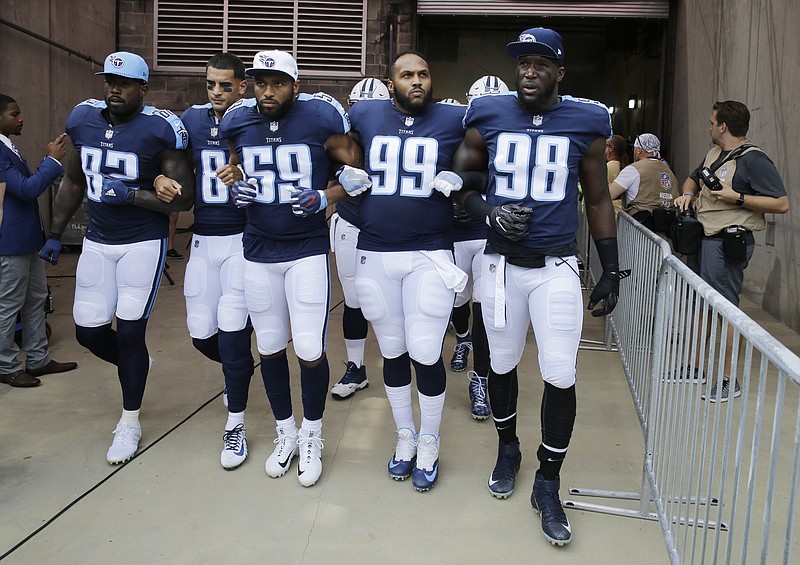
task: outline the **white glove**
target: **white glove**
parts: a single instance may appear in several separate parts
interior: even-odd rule
[[[449,196],[451,192],[457,192],[463,187],[463,180],[459,175],[451,171],[443,171],[438,174],[430,184],[430,188],[437,190],[445,196]]]
[[[240,208],[248,206],[254,202],[257,194],[257,186],[258,180],[254,178],[249,178],[247,181],[241,180],[235,182],[231,189],[235,205]]]
[[[349,196],[356,196],[362,193],[371,187],[372,183],[369,175],[366,171],[346,165],[343,165],[336,174],[337,179]]]

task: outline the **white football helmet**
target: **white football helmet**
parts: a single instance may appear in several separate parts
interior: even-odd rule
[[[380,80],[373,78],[365,78],[358,82],[352,89],[348,98],[349,105],[351,105],[360,100],[377,99],[390,99],[388,88]]]
[[[462,105],[459,101],[454,98],[446,98],[442,100],[439,102],[443,104],[456,105]]]
[[[466,95],[468,102],[477,97],[487,95],[504,94],[509,92],[509,89],[503,80],[496,76],[491,75],[487,75],[482,77],[473,83]]]

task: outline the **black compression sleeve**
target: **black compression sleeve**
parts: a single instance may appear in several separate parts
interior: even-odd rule
[[[472,217],[482,220],[486,218],[492,208],[492,206],[484,200],[480,194],[473,192],[466,197],[462,206]]]
[[[474,190],[483,194],[485,194],[488,186],[488,175],[486,171],[481,172],[475,171],[465,171],[456,173],[462,178],[463,183],[462,190]]]
[[[604,271],[615,272],[619,271],[618,246],[617,237],[610,237],[594,241],[596,246],[601,265]]]

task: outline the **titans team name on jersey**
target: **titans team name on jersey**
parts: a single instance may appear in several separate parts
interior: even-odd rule
[[[474,98],[468,108],[464,121],[466,126],[475,128],[485,139],[489,156],[489,186],[486,200],[494,206],[512,202],[531,207],[534,211],[529,226],[530,234],[522,244],[533,249],[550,248],[574,242],[578,223],[578,176],[579,164],[587,149],[598,137],[607,138],[611,135],[610,115],[606,107],[594,101],[561,95],[559,102],[542,113],[535,115],[524,112],[518,104],[516,93]]]
[[[187,147],[188,135],[180,119],[170,111],[144,106],[140,113],[130,121],[117,125],[111,125],[102,112],[107,108],[104,101],[91,99],[76,105],[67,120],[66,131],[79,152],[83,171],[86,177],[89,223],[86,233],[87,239],[105,244],[122,244],[167,237],[168,218],[166,214],[134,206],[107,205],[99,201],[104,177],[118,178],[140,190],[153,190],[154,179],[160,174],[160,153],[165,150],[181,150]]]
[[[182,114],[181,119],[188,132],[195,173],[196,183],[194,215],[194,233],[205,236],[221,236],[242,233],[246,223],[246,211],[235,206],[228,187],[217,178],[216,172],[229,162],[230,153],[227,139],[221,136],[220,123],[209,104],[191,106]]]
[[[321,212],[308,217],[297,216],[292,213],[290,191],[297,186],[324,191],[331,174],[332,164],[323,146],[331,136],[346,134],[349,130],[349,123],[342,107],[318,96],[300,94],[289,111],[277,120],[271,120],[259,113],[255,99],[243,99],[231,106],[221,121],[221,135],[232,142],[247,177],[257,179],[257,195],[254,203],[247,208],[247,220],[243,240],[245,258],[252,261],[270,263],[288,261],[327,252],[329,243],[325,214]]]
[[[357,133],[364,150],[367,173],[371,174],[372,188],[363,195],[360,208],[361,222],[358,248],[373,251],[395,251],[452,249],[452,238],[450,230],[453,214],[452,201],[429,186],[438,172],[449,169],[456,149],[463,139],[465,131],[462,124],[465,107],[440,104],[433,104],[421,113],[411,116],[399,111],[390,100],[364,100],[353,106],[349,115],[353,130]]]

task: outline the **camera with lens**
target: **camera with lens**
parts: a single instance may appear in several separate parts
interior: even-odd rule
[[[719,179],[709,167],[703,167],[700,172],[700,176],[705,184],[710,190],[715,191],[719,191],[723,188]]]

